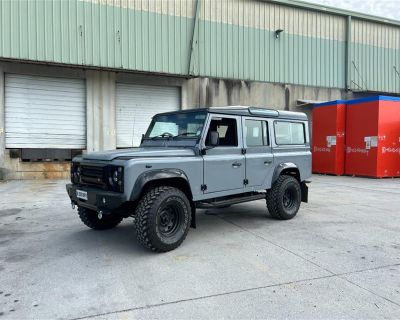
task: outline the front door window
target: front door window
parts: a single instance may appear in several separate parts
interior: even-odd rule
[[[230,147],[237,147],[238,145],[237,123],[236,119],[228,118],[213,118],[210,123],[208,134],[206,142],[206,146],[209,146],[209,134],[212,130],[218,132],[219,136],[219,146]]]

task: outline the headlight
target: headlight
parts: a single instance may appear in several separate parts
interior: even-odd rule
[[[108,183],[112,191],[123,192],[123,167],[111,166],[109,166],[108,173]]]
[[[81,168],[79,164],[77,163],[72,163],[71,168],[71,182],[74,183],[79,183],[80,181],[81,172]]]
[[[114,183],[118,183],[119,179],[118,175],[118,171],[116,170],[115,170],[112,177]]]

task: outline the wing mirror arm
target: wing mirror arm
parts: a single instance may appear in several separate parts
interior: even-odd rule
[[[205,148],[202,149],[202,154],[204,155],[206,151],[214,148],[219,145],[219,133],[216,131],[210,131],[208,134],[207,138],[207,142]]]

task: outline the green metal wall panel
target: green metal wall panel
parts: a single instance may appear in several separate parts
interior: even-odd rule
[[[358,44],[352,43],[351,68],[351,89],[357,91],[368,91],[391,92],[400,92],[400,57],[399,50],[387,48],[382,48],[364,44]]]
[[[44,0],[1,0],[0,5],[0,57],[25,60],[171,74],[262,81],[324,87],[346,88],[347,84],[352,90],[368,90],[400,93],[400,27],[353,18],[349,49],[349,85],[346,80],[347,42],[346,16],[289,6],[275,1],[243,0]],[[200,1],[197,26],[195,29],[196,1]],[[276,29],[284,29],[279,39],[274,38]]]
[[[192,13],[186,13],[181,16],[176,16],[154,12],[149,10],[135,10],[128,7],[129,1],[116,0],[107,2],[103,1],[57,0],[2,0],[0,4],[1,29],[0,34],[0,57],[18,59],[59,63],[156,72],[186,75],[188,71],[190,42],[192,36],[193,22]],[[165,0],[158,3],[185,7],[181,10],[192,9],[180,0]],[[144,6],[147,0],[135,1],[135,5],[142,1]]]
[[[302,85],[343,88],[345,87],[345,42],[334,40],[309,37],[283,33],[278,40],[272,31],[217,23],[206,21],[199,21],[199,34],[200,44],[197,50],[199,59],[197,73],[201,76],[208,76],[238,79],[285,83],[294,83]],[[223,41],[215,41],[219,38]]]
[[[350,77],[351,81],[350,86],[351,90],[390,92],[400,92],[400,28],[374,23],[368,23],[364,21],[353,19],[351,37]]]

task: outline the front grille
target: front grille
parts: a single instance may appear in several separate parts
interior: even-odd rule
[[[81,165],[80,168],[81,172],[80,173],[80,183],[86,185],[99,187],[103,188],[107,188],[107,185],[105,181],[105,173],[104,166],[95,166]]]

